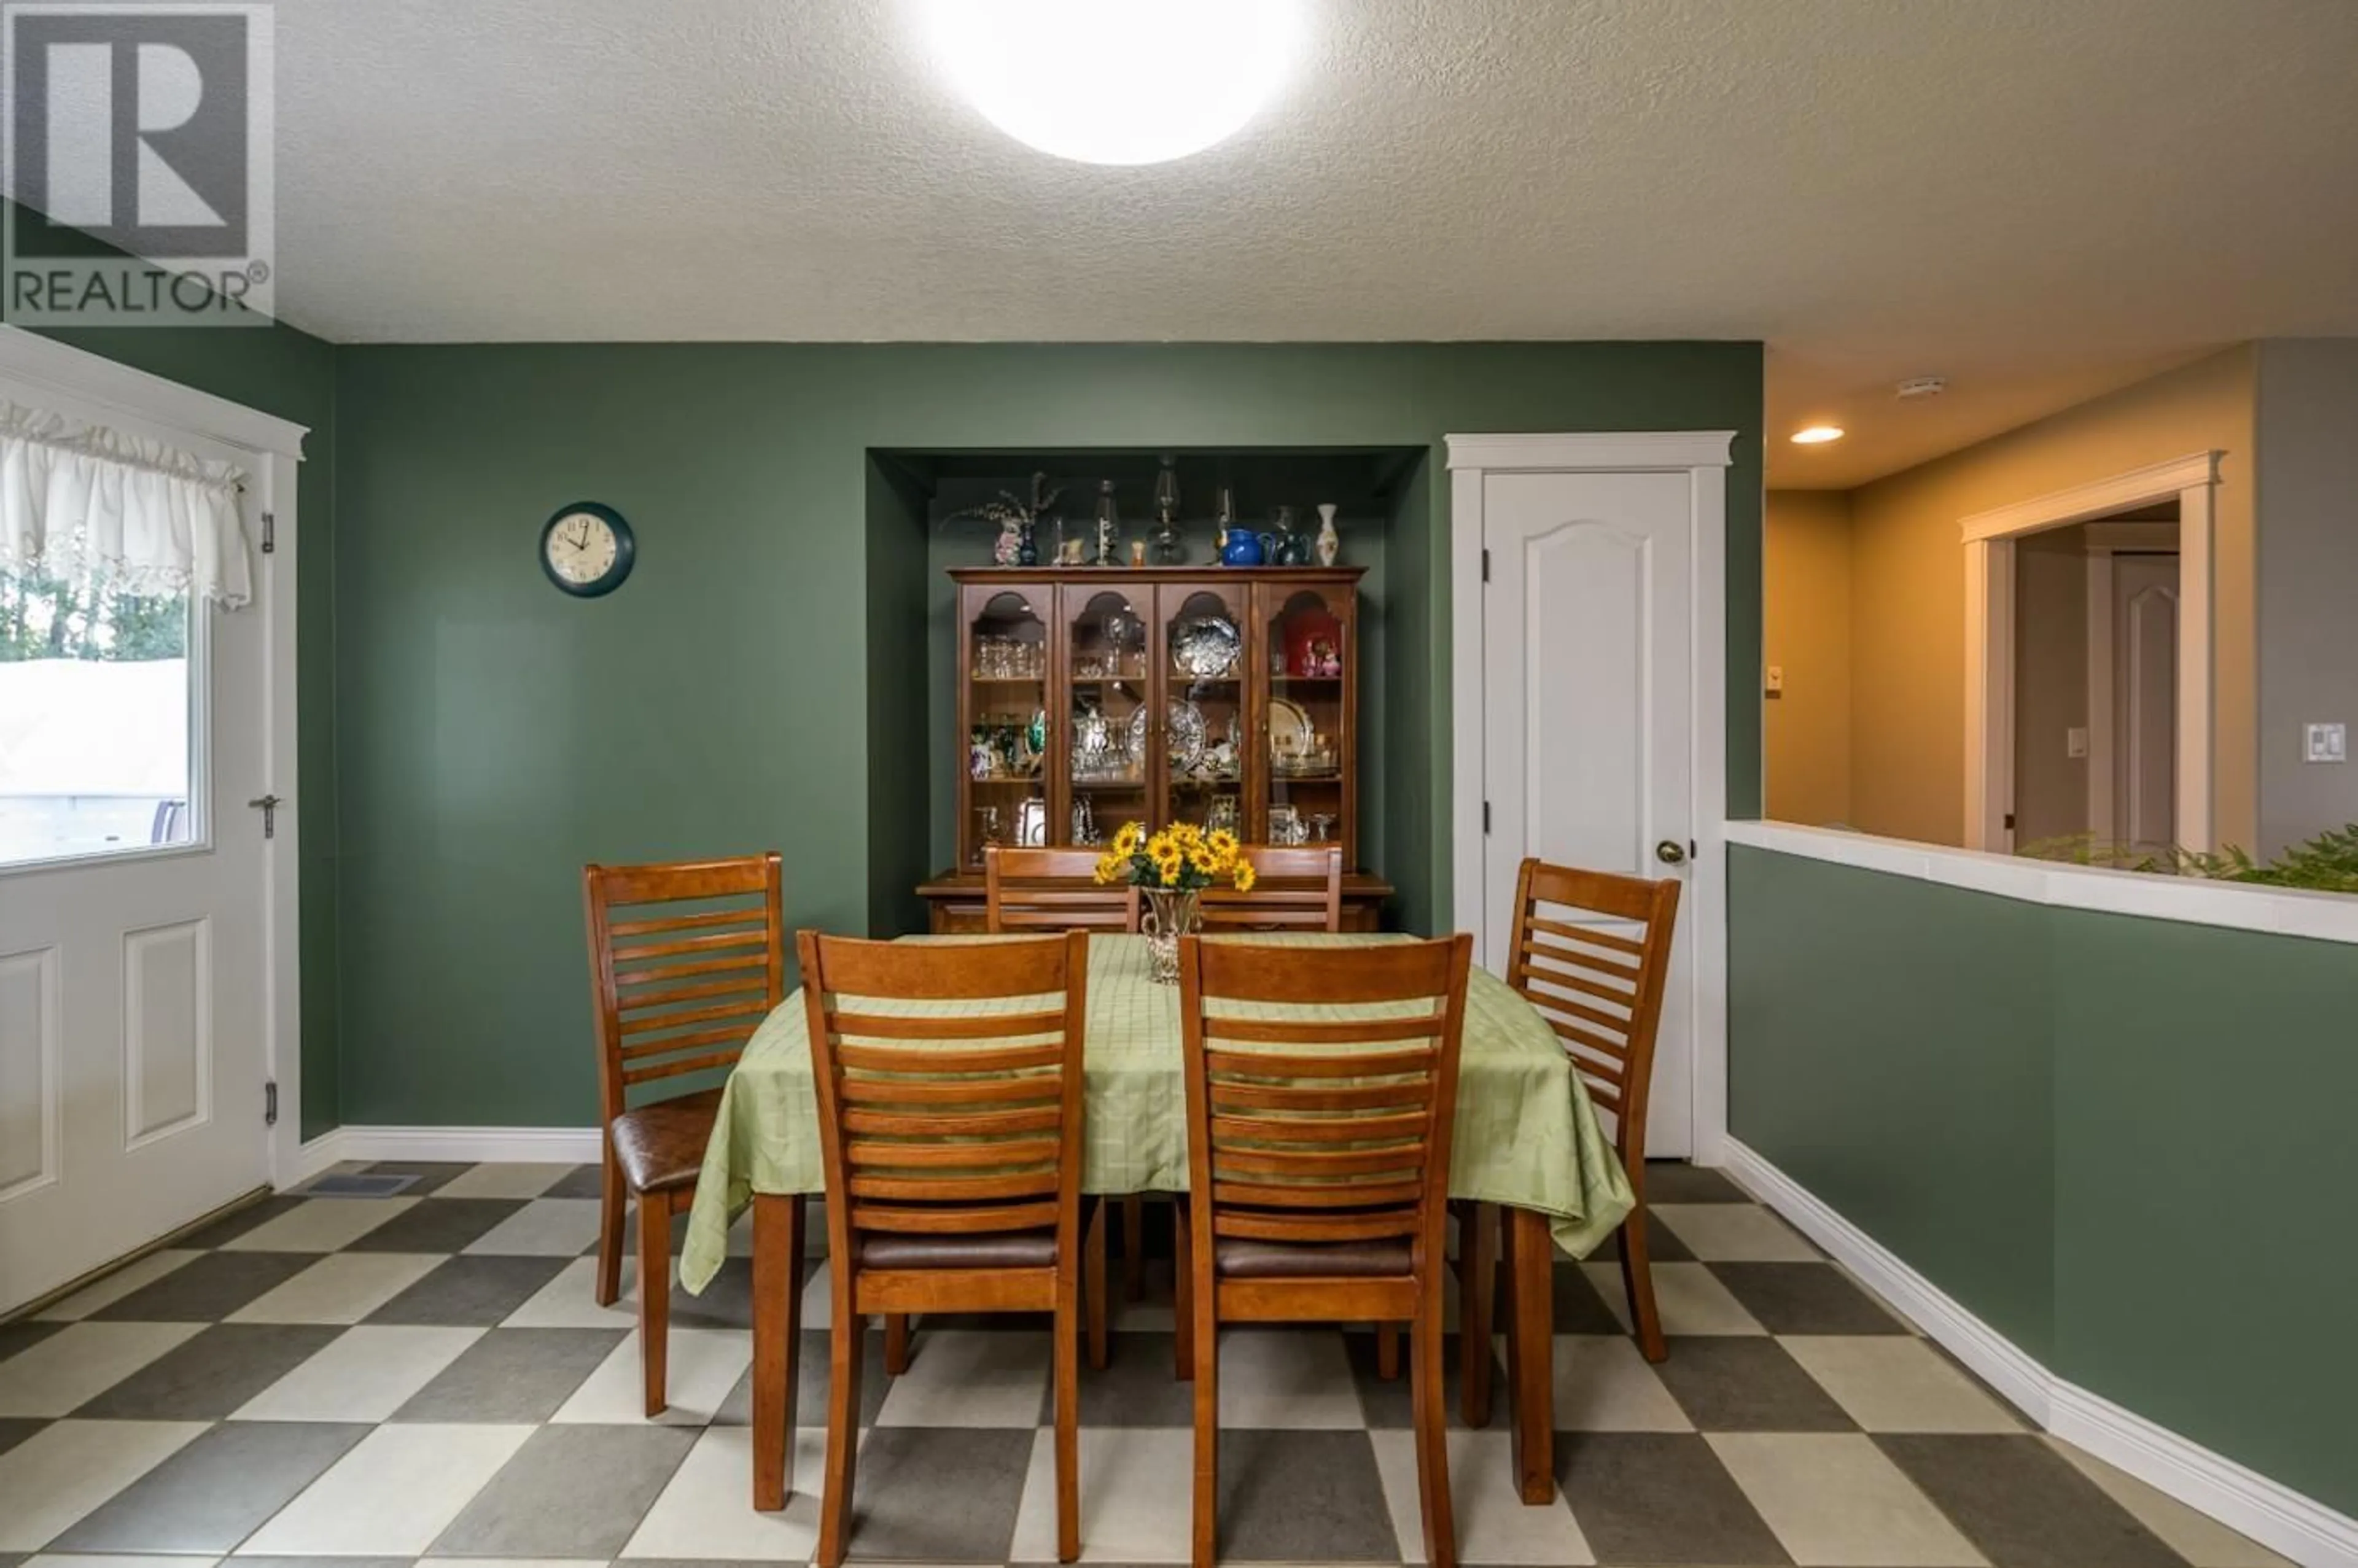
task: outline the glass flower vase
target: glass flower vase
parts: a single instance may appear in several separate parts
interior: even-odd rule
[[[1174,984],[1178,979],[1179,937],[1200,930],[1199,892],[1195,890],[1144,889],[1141,892],[1146,906],[1141,919],[1141,928],[1148,943],[1151,976],[1157,983]]]

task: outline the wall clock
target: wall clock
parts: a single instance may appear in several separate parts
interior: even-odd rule
[[[580,598],[599,597],[613,590],[629,576],[634,561],[635,545],[631,526],[615,509],[597,503],[580,502],[560,508],[544,526],[540,543],[541,564],[550,581],[563,592]]]

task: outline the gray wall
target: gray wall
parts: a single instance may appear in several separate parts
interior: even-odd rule
[[[2313,764],[2303,762],[2303,730],[2309,722],[2339,721],[2358,731],[2358,340],[2269,340],[2259,344],[2257,471],[2259,496],[2259,849],[2265,854],[2358,819],[2358,763]]]

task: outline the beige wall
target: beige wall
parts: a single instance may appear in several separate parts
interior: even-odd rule
[[[1764,697],[1765,815],[1775,819],[1817,826],[1849,824],[1852,813],[1852,626],[1850,497],[1844,492],[1772,491],[1767,496],[1764,549],[1764,664],[1781,669],[1785,689],[1779,697]]]
[[[1855,825],[1867,831],[1952,845],[1962,841],[1963,790],[1963,557],[1958,524],[1967,515],[2204,449],[2223,450],[2215,535],[2216,635],[2214,820],[2220,840],[2254,843],[2256,821],[2254,438],[2256,353],[2244,344],[1851,492],[1852,638],[1851,809]]]

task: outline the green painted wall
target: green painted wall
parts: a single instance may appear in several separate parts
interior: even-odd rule
[[[2358,1510],[2358,1353],[2347,1333],[2358,1277],[2348,1208],[2358,1185],[2358,1148],[2349,1131],[2358,1077],[2347,1011],[2358,990],[2358,946],[2036,905],[1741,847],[1730,849],[1731,1130],[2061,1376],[2345,1513]]]
[[[1384,712],[1393,765],[1384,805],[1386,873],[1402,887],[1402,922],[1425,925],[1448,883],[1448,840],[1430,826],[1448,806],[1447,489],[1437,448],[1451,431],[1705,427],[1740,431],[1729,487],[1730,689],[1758,687],[1761,356],[1757,344],[1419,345],[513,345],[341,348],[337,352],[336,695],[341,806],[342,1119],[352,1123],[584,1124],[594,1115],[577,882],[583,860],[785,849],[792,920],[866,930],[892,900],[883,867],[914,865],[929,825],[874,820],[904,800],[900,783],[876,777],[871,719],[912,689],[906,670],[870,680],[865,665],[882,639],[925,640],[927,626],[872,628],[868,611],[903,563],[872,558],[873,450],[1410,446],[1428,449],[1420,508],[1390,531]],[[538,525],[561,503],[586,497],[612,503],[634,522],[641,548],[635,576],[611,599],[572,602],[548,589],[533,558]],[[1733,809],[1753,815],[1758,804],[1758,705],[1736,702],[1728,723]]]
[[[302,973],[302,1132],[308,1137],[337,1125],[339,1106],[336,889],[337,810],[332,687],[334,665],[333,590],[337,567],[333,514],[335,463],[334,347],[289,327],[260,328],[150,328],[49,331],[43,335],[309,427],[298,487],[297,682]]]

